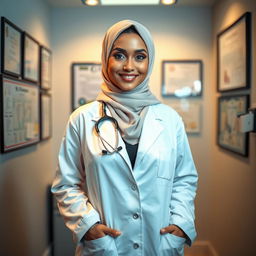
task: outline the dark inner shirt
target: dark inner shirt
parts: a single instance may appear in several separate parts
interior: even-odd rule
[[[134,166],[136,158],[138,148],[138,144],[132,145],[130,144],[125,141],[124,142],[126,146],[126,149],[128,153],[132,167],[133,169],[134,167]]]

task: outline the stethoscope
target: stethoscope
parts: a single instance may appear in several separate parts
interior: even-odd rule
[[[104,155],[108,154],[112,154],[116,152],[118,152],[123,149],[122,148],[121,146],[118,147],[119,140],[118,138],[118,134],[119,128],[118,123],[116,119],[106,114],[106,103],[102,101],[102,106],[101,110],[102,116],[95,124],[95,129],[96,133],[100,140],[104,148],[104,150],[102,150],[102,154]],[[102,123],[104,122],[107,121],[111,122],[114,126],[116,140],[115,146],[113,146],[101,136],[100,132],[100,128],[99,128]]]

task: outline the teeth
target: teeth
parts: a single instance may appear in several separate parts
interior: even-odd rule
[[[135,75],[123,75],[122,77],[127,80],[131,80],[135,78]]]

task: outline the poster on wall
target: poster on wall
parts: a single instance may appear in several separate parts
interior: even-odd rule
[[[218,91],[226,91],[235,90],[243,88],[250,88],[250,59],[251,51],[250,47],[251,41],[251,14],[247,12],[242,16],[235,22],[230,26],[217,35],[217,57]]]
[[[181,98],[186,97],[197,97],[202,95],[202,60],[166,60],[162,62],[162,96],[166,97],[167,96],[172,96]]]
[[[1,128],[2,132],[1,137],[1,152],[3,153],[7,152],[30,145],[39,142],[40,138],[39,107],[39,87],[27,82],[22,82],[13,78],[10,78],[6,76],[1,76]]]
[[[186,132],[189,134],[199,134],[201,131],[201,107],[200,103],[196,102],[191,102],[187,100],[184,99],[179,102],[176,103],[172,103],[171,106],[179,113],[183,120],[185,127]]]
[[[5,73],[16,77],[20,77],[21,75],[22,59],[21,60],[22,46],[22,31],[15,25],[7,19],[5,17],[1,17],[1,36],[2,38],[1,53],[2,58],[1,63],[2,63],[1,68],[2,73]]]
[[[80,106],[92,101],[96,99],[96,97],[100,91],[100,87],[102,83],[101,68],[101,64],[97,63],[72,63],[72,108],[73,110],[79,107]]]
[[[37,83],[39,82],[39,51],[40,47],[38,42],[29,35],[26,33],[24,33],[24,54],[23,73],[23,78],[30,81]]]
[[[52,56],[51,52],[48,48],[41,46],[40,49],[40,73],[41,77],[40,80],[40,84],[42,89],[47,90],[51,89],[51,70]]]
[[[221,147],[233,152],[244,156],[248,156],[248,133],[244,133],[240,132],[238,116],[247,112],[249,104],[249,95],[235,95],[233,96],[223,96],[219,97],[218,102],[218,145]]]

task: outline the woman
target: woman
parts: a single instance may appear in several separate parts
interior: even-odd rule
[[[125,20],[114,24],[107,32],[103,41],[102,58],[102,73],[104,81],[96,101],[81,107],[71,115],[61,147],[59,155],[59,168],[51,190],[56,196],[60,212],[63,216],[66,224],[71,230],[77,243],[76,255],[145,256],[183,255],[183,249],[185,242],[190,246],[196,235],[194,224],[194,200],[197,183],[197,175],[182,121],[176,112],[171,108],[160,103],[151,93],[148,86],[149,77],[152,71],[154,59],[154,46],[149,31],[142,25],[135,21]]]

